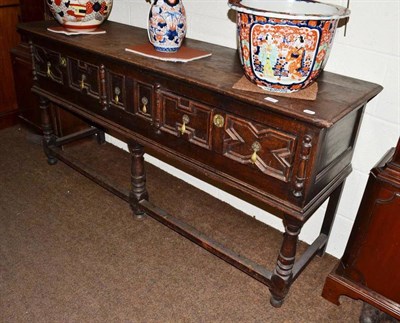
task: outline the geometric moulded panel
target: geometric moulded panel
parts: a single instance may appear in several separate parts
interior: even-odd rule
[[[252,122],[227,115],[226,120],[225,136],[223,150],[224,156],[244,164],[253,164],[262,172],[285,182],[289,182],[291,177],[295,149],[296,147],[296,136],[280,130]]]

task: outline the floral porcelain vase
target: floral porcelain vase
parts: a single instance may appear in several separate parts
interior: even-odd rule
[[[186,33],[186,18],[185,9],[182,0],[154,0],[150,9],[148,25],[148,32],[149,40],[157,51],[170,53],[178,51],[181,46]]]

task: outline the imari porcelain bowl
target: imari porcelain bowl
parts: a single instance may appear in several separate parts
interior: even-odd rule
[[[57,21],[66,29],[73,32],[88,32],[96,30],[100,24],[104,22],[108,17],[111,11],[113,0],[46,0],[51,12]]]
[[[312,84],[324,68],[328,58],[339,19],[350,16],[350,11],[344,7],[307,0],[229,0],[229,6],[237,12],[238,43],[239,55],[244,69],[244,73],[249,80],[266,90],[273,92],[289,93],[298,91]]]

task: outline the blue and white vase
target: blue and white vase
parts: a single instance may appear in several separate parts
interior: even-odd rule
[[[151,42],[156,50],[162,52],[176,52],[180,48],[186,33],[186,18],[185,9],[181,0],[154,0],[151,6],[148,23],[148,34],[150,42]]]

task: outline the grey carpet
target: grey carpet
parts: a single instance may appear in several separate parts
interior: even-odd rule
[[[361,306],[361,302],[342,297],[342,306],[333,305],[320,296],[325,279],[338,260],[328,255],[315,258],[293,286],[282,308],[278,309],[269,306],[269,289],[260,283],[150,218],[139,221],[133,219],[128,204],[92,182],[61,162],[52,167],[47,164],[40,146],[27,140],[27,131],[18,127],[0,130],[0,322],[267,322],[358,322]],[[282,234],[151,165],[146,165],[150,197],[151,201],[242,254],[272,269],[275,262]],[[100,147],[86,142],[82,147],[72,146],[70,152],[102,169],[106,175],[123,185],[129,185],[129,154],[109,145]],[[299,245],[300,252],[304,250],[305,244]]]

